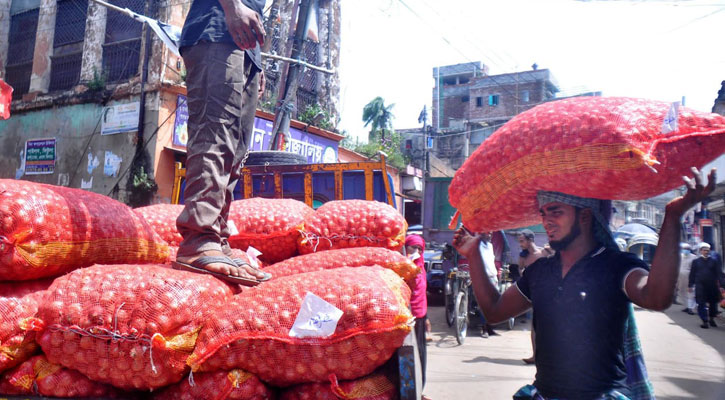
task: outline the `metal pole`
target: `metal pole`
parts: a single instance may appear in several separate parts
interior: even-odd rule
[[[336,70],[322,68],[298,59],[295,59],[267,53],[261,53],[262,57],[274,59],[304,66],[304,67],[328,74],[334,74]]]
[[[271,150],[278,150],[280,146],[280,139],[289,135],[290,120],[292,111],[295,107],[297,91],[301,66],[296,63],[291,63],[289,67],[289,71],[285,85],[283,100],[277,112],[273,130],[273,137],[271,143]],[[307,23],[311,0],[300,0],[299,15],[296,28],[291,57],[292,60],[299,60],[301,55],[307,29]]]
[[[91,0],[101,5],[119,12],[121,12],[133,18],[133,12],[131,11],[127,8],[122,8],[102,0]]]

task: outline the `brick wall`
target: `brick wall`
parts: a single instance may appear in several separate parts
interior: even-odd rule
[[[517,114],[528,109],[541,102],[543,94],[542,83],[538,82],[534,82],[525,84],[489,87],[485,88],[472,89],[470,93],[469,110],[469,119],[474,120],[503,119],[508,119]],[[489,96],[498,95],[498,105],[493,106],[489,104]],[[529,95],[529,100],[525,102],[523,91],[528,91]],[[478,106],[480,100],[480,106]]]

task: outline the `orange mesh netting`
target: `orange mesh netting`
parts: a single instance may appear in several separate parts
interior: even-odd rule
[[[193,374],[190,378],[165,389],[154,396],[154,400],[223,400],[227,399],[240,400],[263,400],[276,398],[271,390],[254,375],[239,369],[228,371],[218,371]]]
[[[89,266],[95,263],[147,263],[164,262],[168,254],[168,246],[153,230],[150,226],[127,206],[110,198],[83,190],[42,184],[19,180],[0,180],[0,280],[27,280],[59,275],[76,268]]]
[[[420,272],[419,268],[406,257],[398,252],[378,247],[359,247],[357,248],[339,249],[297,256],[265,268],[265,272],[271,272],[273,279],[296,274],[343,267],[379,266],[393,270],[410,285],[414,283],[416,275]]]
[[[188,361],[194,371],[239,368],[252,372],[265,382],[281,386],[326,380],[332,372],[342,379],[354,379],[370,373],[390,358],[411,330],[409,323],[412,318],[409,308],[410,290],[401,278],[391,271],[380,267],[353,268],[348,267],[289,276],[265,283],[235,296],[231,302],[215,310],[202,331],[193,354]],[[343,313],[332,335],[327,337],[290,337],[290,331],[308,291],[338,308]]]
[[[297,254],[297,242],[300,236],[299,231],[305,217],[313,213],[313,209],[302,202],[292,199],[279,199],[252,198],[241,200],[233,201],[230,208],[229,219],[233,221],[239,233],[231,236],[229,240],[230,246],[244,250],[251,246],[262,252],[260,259],[268,263],[272,263],[284,260]]]
[[[79,371],[95,381],[109,383],[121,389],[153,389],[179,381],[187,370],[185,360],[193,350],[198,333],[208,316],[207,311],[211,306],[224,304],[233,294],[226,284],[208,275],[191,273],[154,265],[97,265],[89,268],[81,269],[56,279],[49,289],[44,303],[40,305],[37,314],[41,331],[37,340],[50,361]]]
[[[38,348],[35,338],[35,332],[27,332],[22,329],[26,320],[34,316],[37,310],[37,304],[27,299],[23,299],[4,297],[0,297],[0,372],[19,364],[31,356]]]
[[[358,379],[338,382],[335,376],[330,377],[331,383],[311,383],[294,386],[283,392],[280,396],[280,400],[383,400],[394,400],[399,398],[398,393],[398,389],[391,379],[383,373],[375,373]]]
[[[541,223],[535,194],[537,190],[556,191],[578,196],[606,199],[634,200],[648,198],[682,185],[682,175],[688,175],[690,166],[700,167],[725,152],[725,117],[679,107],[679,117],[667,119],[677,122],[677,128],[670,132],[662,126],[672,106],[668,103],[631,98],[577,97],[542,104],[516,116],[490,136],[466,161],[456,173],[449,188],[450,203],[460,211],[464,224],[472,231],[487,231],[520,227]]]
[[[356,200],[339,200],[325,203],[312,214],[306,218],[299,247],[302,254],[340,248],[365,247],[382,247],[398,251],[404,243],[407,224],[402,215],[388,204],[376,201]]]
[[[0,380],[0,393],[10,395],[38,395],[59,398],[100,397],[119,397],[120,391],[110,386],[92,381],[80,373],[49,362],[43,354],[31,358],[14,369],[7,372]]]
[[[137,214],[150,225],[159,236],[171,246],[178,246],[183,239],[176,226],[176,220],[183,210],[185,205],[175,204],[155,204],[149,206],[133,209]]]
[[[35,316],[39,303],[43,301],[46,290],[52,281],[48,280],[6,283],[0,283],[0,372],[17,365],[26,360],[38,349],[38,345],[35,341],[35,332],[26,331],[28,319]]]

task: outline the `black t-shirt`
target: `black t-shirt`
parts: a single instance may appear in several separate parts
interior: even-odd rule
[[[574,265],[563,279],[561,263],[558,252],[554,257],[541,258],[528,267],[516,284],[520,291],[532,304],[535,317],[534,326],[536,334],[536,360],[537,372],[534,384],[544,396],[571,399],[591,399],[613,389],[626,393],[626,372],[624,360],[624,348],[625,326],[630,302],[624,291],[624,281],[629,272],[638,268],[648,270],[647,265],[633,254],[600,248],[585,256]]]
[[[224,12],[218,0],[194,0],[187,16],[182,30],[182,34],[180,44],[180,50],[183,54],[185,48],[194,45],[200,41],[206,41],[214,43],[226,43],[235,44],[227,27]],[[242,0],[243,4],[255,11],[262,17],[265,0]],[[261,71],[262,66],[259,43],[258,42],[256,48],[245,50],[250,57]]]

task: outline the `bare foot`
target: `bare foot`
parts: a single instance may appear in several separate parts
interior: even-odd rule
[[[209,271],[231,276],[249,279],[261,279],[265,277],[264,273],[255,269],[250,266],[246,265],[238,267],[223,263],[212,263],[204,266],[203,268]],[[225,257],[225,254],[221,251],[207,251],[191,257],[177,256],[177,261],[184,263],[190,264],[202,256],[214,256]]]

